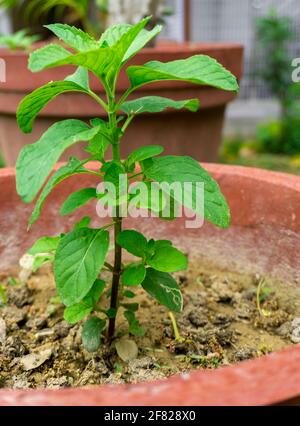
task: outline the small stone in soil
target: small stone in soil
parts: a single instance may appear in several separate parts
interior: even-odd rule
[[[6,324],[3,318],[0,318],[0,344],[4,344],[6,339]]]
[[[65,376],[61,376],[63,377],[55,378],[51,378],[47,379],[47,387],[50,389],[58,389],[62,387],[66,387],[70,386],[68,378]]]
[[[233,355],[234,361],[237,362],[247,360],[252,358],[256,356],[257,351],[253,348],[246,347],[235,351]]]
[[[47,323],[47,319],[44,317],[35,317],[28,320],[25,325],[28,329],[37,329],[37,330],[41,329],[45,327]]]
[[[20,363],[21,363],[25,371],[29,371],[33,369],[37,368],[40,366],[50,358],[52,354],[52,350],[50,349],[46,349],[38,353],[32,353],[25,356],[20,359]]]
[[[192,325],[196,327],[201,327],[205,326],[208,322],[208,318],[199,312],[195,311],[191,311],[188,316],[188,318]]]
[[[13,303],[16,307],[21,308],[32,303],[33,299],[32,297],[32,293],[26,285],[23,285],[25,286],[14,288],[9,288],[7,292],[9,303]]]
[[[9,358],[13,358],[21,356],[25,354],[26,353],[26,349],[21,340],[18,336],[9,336],[6,340],[5,345],[3,351],[4,355],[8,357]]]
[[[296,344],[300,343],[300,317],[293,319],[291,326],[292,327],[291,338],[292,342]]]

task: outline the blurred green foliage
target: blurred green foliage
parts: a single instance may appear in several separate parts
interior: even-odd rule
[[[258,52],[263,56],[263,66],[257,71],[257,75],[259,75],[270,89],[272,94],[279,102],[281,109],[281,116],[280,121],[270,123],[259,126],[257,133],[257,138],[261,145],[262,151],[270,153],[292,155],[300,153],[300,83],[293,83],[292,78],[292,59],[289,53],[289,44],[295,37],[295,33],[293,29],[293,20],[289,17],[281,16],[273,9],[269,15],[265,17],[261,17],[256,20],[256,34],[258,42]]]

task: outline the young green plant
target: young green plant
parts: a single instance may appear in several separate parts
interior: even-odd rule
[[[29,228],[36,222],[47,197],[56,186],[71,176],[90,175],[118,187],[122,175],[127,181],[140,179],[150,188],[149,184],[176,183],[183,187],[185,182],[204,184],[204,217],[218,227],[228,227],[230,222],[230,211],[217,183],[210,176],[193,158],[182,156],[161,156],[163,148],[157,145],[140,147],[123,160],[120,153],[120,146],[124,133],[136,115],[144,113],[157,113],[169,108],[197,111],[199,103],[197,99],[176,101],[162,97],[152,96],[129,100],[129,96],[145,85],[165,80],[184,81],[200,85],[206,85],[229,91],[238,91],[238,85],[235,77],[214,59],[204,55],[193,56],[187,59],[164,63],[155,61],[136,66],[128,66],[126,70],[130,86],[121,96],[117,96],[117,83],[120,72],[137,53],[142,48],[162,30],[159,25],[150,31],[144,29],[151,18],[146,18],[134,26],[121,24],[110,27],[98,41],[77,28],[62,24],[48,25],[49,29],[73,51],[68,50],[60,44],[51,44],[32,52],[29,61],[30,71],[37,72],[49,68],[68,65],[77,67],[76,72],[62,81],[51,82],[33,92],[22,101],[18,109],[17,118],[20,128],[26,133],[31,132],[36,115],[52,100],[62,93],[79,92],[91,97],[99,106],[99,113],[105,110],[108,119],[94,118],[88,123],[75,119],[63,120],[51,126],[36,143],[23,147],[17,162],[17,190],[24,202],[29,203],[38,198],[29,222]],[[116,316],[122,311],[128,322],[130,335],[144,335],[136,315],[139,305],[131,302],[135,295],[133,290],[139,286],[170,311],[180,313],[183,306],[183,298],[179,287],[171,273],[186,269],[188,261],[185,255],[173,246],[170,241],[149,239],[135,230],[123,229],[121,212],[125,198],[118,193],[114,205],[114,215],[107,225],[99,229],[90,226],[90,218],[86,217],[74,226],[73,230],[60,236],[40,238],[28,252],[40,263],[53,260],[56,286],[61,300],[66,307],[64,315],[66,320],[73,324],[88,318],[83,325],[83,344],[91,352],[98,349],[105,329],[110,340],[115,336]],[[61,215],[68,215],[92,200],[100,202],[105,194],[99,193],[93,187],[81,189],[70,195],[61,208]],[[81,160],[73,157],[49,177],[54,165],[66,149],[80,141],[87,142],[85,159]],[[89,87],[89,72],[93,73],[99,80],[106,92],[106,97],[102,99]],[[112,266],[106,259],[109,250],[110,238],[109,229],[114,226],[114,260]],[[124,267],[121,259],[123,249],[139,259]],[[194,201],[197,194],[193,193],[182,202],[197,212]],[[110,299],[109,309],[104,309],[100,299],[104,295]],[[111,285],[103,280],[103,270],[112,274]],[[160,216],[159,207],[150,205],[143,206],[154,211]],[[90,159],[98,162],[97,170],[88,166]],[[112,146],[112,160],[107,159],[107,149]],[[126,193],[126,201],[134,196]],[[170,214],[169,220],[176,219]]]

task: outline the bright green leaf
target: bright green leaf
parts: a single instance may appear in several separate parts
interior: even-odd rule
[[[145,290],[148,293],[160,303],[167,307],[170,311],[181,312],[183,307],[183,300],[182,295],[180,289],[178,285],[172,276],[167,273],[157,271],[148,267],[146,277],[142,285]]]
[[[128,157],[126,163],[128,167],[129,167],[136,162],[139,162],[153,157],[161,154],[164,150],[164,148],[158,145],[149,145],[151,146],[147,146],[141,147],[133,151]]]
[[[51,31],[61,40],[72,48],[79,51],[86,51],[96,49],[99,47],[98,43],[93,37],[79,29],[73,26],[70,26],[66,24],[52,24],[44,26]]]
[[[197,55],[186,59],[173,61],[165,63],[157,61],[149,62],[142,66],[132,66],[128,67],[127,72],[132,88],[135,89],[146,84],[161,81],[185,81],[201,85],[206,85],[225,90],[238,92],[239,88],[236,78],[233,75],[214,59],[205,55]]]
[[[70,119],[61,121],[51,126],[43,135],[38,142],[25,146],[21,151],[18,158],[16,166],[17,180],[17,192],[22,198],[24,202],[31,202],[38,193],[57,161],[65,150],[74,144],[81,141],[87,141],[93,138],[97,132],[97,128],[90,128],[84,121]]]
[[[168,108],[179,109],[186,109],[190,111],[194,112],[198,111],[199,107],[199,103],[198,99],[185,100],[179,101],[175,101],[171,99],[155,96],[149,96],[126,102],[121,106],[121,110],[128,115],[134,114],[149,113],[156,113],[161,112]]]
[[[84,216],[80,221],[75,224],[74,229],[85,228],[89,227],[89,226],[91,222],[91,218],[88,216]]]
[[[83,319],[90,313],[94,310],[94,308],[105,288],[105,282],[102,280],[96,280],[92,288],[89,293],[85,296],[83,300],[76,304],[70,306],[65,309],[64,314],[64,319],[71,324],[75,324]]]
[[[134,56],[145,46],[154,38],[160,33],[162,29],[162,25],[156,25],[153,29],[149,31],[145,29],[142,29],[142,30],[134,40],[124,56],[123,60],[123,64],[124,63],[128,61]]]
[[[103,320],[97,317],[92,317],[84,323],[83,327],[82,336],[82,340],[84,348],[89,352],[96,352],[100,346],[101,342],[101,334],[106,325],[106,321]]]
[[[109,232],[99,229],[80,228],[75,230],[64,236],[61,240],[56,253],[54,264],[54,272],[57,289],[62,301],[66,306],[70,306],[81,301],[91,289],[100,271],[104,264],[106,255],[109,247]]]
[[[188,265],[187,257],[181,252],[175,248],[171,246],[160,246],[155,249],[155,253],[151,258],[147,258],[147,264],[157,271],[164,272],[176,272],[186,270]]]
[[[71,54],[70,52],[58,45],[49,45],[35,51],[30,55],[29,62],[29,67],[32,72],[38,72],[50,68],[68,65],[80,66],[84,67],[94,73],[100,80],[109,73],[114,71],[118,66],[119,60],[115,52],[108,48],[99,48],[85,52],[81,52],[76,54]]]
[[[59,235],[58,237],[43,237],[37,240],[34,244],[28,251],[29,254],[34,255],[42,253],[50,253],[55,252],[58,246],[60,239]]]
[[[189,183],[195,183],[199,182],[204,184],[204,215],[207,220],[220,227],[228,227],[230,223],[230,211],[226,201],[216,181],[202,168],[198,162],[190,157],[171,156],[152,158],[145,166],[144,172],[147,178],[151,179],[160,183],[165,182],[170,184],[178,182],[182,185],[186,182]],[[192,191],[189,197],[185,193],[184,201],[181,196],[176,196],[176,191],[174,191],[174,197],[180,204],[183,200],[186,206],[190,209],[195,210],[195,205],[196,191]],[[203,212],[195,212],[200,214]]]
[[[146,270],[143,264],[140,264],[135,263],[128,265],[125,269],[122,274],[122,283],[127,286],[136,286],[140,284],[141,284],[144,279],[146,274]]]
[[[33,225],[38,218],[41,212],[42,207],[46,199],[53,189],[61,182],[67,178],[76,174],[85,173],[85,169],[82,167],[85,161],[80,161],[74,157],[71,157],[68,163],[60,168],[52,175],[43,189],[37,201],[33,212],[29,221],[29,228]]]
[[[117,240],[117,244],[128,251],[130,253],[137,257],[144,257],[146,248],[147,248],[147,239],[140,233],[134,230],[126,230],[118,234]]]
[[[35,119],[38,114],[48,103],[54,99],[59,95],[63,93],[70,92],[78,92],[87,93],[87,89],[72,81],[63,81],[51,82],[37,89],[25,97],[21,102],[18,107],[17,114],[17,118],[18,124],[21,130],[25,133],[30,133]]]
[[[84,205],[91,200],[97,198],[96,188],[84,188],[78,191],[77,191],[69,196],[62,206],[60,210],[60,214],[63,216],[67,215],[73,212],[80,207]]]

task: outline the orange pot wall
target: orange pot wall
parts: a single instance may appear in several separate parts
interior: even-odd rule
[[[137,96],[147,96],[152,95],[169,97],[177,100],[195,97],[200,99],[202,109],[197,113],[192,113],[173,111],[161,114],[149,115],[137,118],[129,128],[123,142],[123,156],[127,155],[130,151],[138,146],[155,143],[163,145],[166,149],[166,153],[191,155],[202,161],[216,161],[218,148],[220,144],[226,104],[234,99],[235,95],[231,93],[205,87],[199,87],[181,82],[162,82],[162,83],[150,85],[138,91]],[[80,118],[84,120],[105,114],[92,99],[80,94],[67,94],[59,97],[43,110],[36,122],[32,134],[28,135],[22,134],[16,125],[15,114],[18,104],[22,98],[36,88],[51,81],[61,80],[74,71],[73,66],[47,70],[37,74],[33,74],[27,70],[28,55],[23,52],[11,52],[6,49],[0,49],[0,57],[6,61],[7,83],[0,83],[0,146],[8,166],[14,165],[20,148],[25,144],[35,142],[48,127],[56,121],[68,118]],[[215,58],[240,79],[242,75],[243,49],[242,45],[218,44],[164,43],[153,49],[146,48],[142,50],[130,64],[143,64],[151,60],[168,61],[186,58],[196,54],[206,54]],[[119,94],[128,87],[128,80],[124,71],[120,77],[117,90]],[[91,82],[92,89],[103,95],[102,90],[96,78],[92,77]],[[77,155],[81,155],[81,150],[77,147],[71,151]]]
[[[202,229],[184,229],[184,218],[171,222],[166,222],[155,219],[126,220],[124,226],[128,228],[137,227],[151,238],[169,238],[187,252],[191,261],[208,262],[216,266],[234,271],[254,273],[275,277],[300,285],[300,259],[299,255],[300,229],[300,177],[247,168],[216,165],[204,165],[218,181],[230,205],[232,212],[232,226],[224,231],[206,223]],[[135,385],[105,386],[87,389],[69,389],[53,391],[16,391],[0,390],[0,404],[39,405],[167,405],[267,405],[280,403],[290,400],[294,403],[300,403],[300,344],[286,350],[226,368],[210,371],[200,371],[181,376],[177,376],[162,382]],[[66,221],[58,215],[59,207],[70,193],[82,186],[98,184],[94,177],[81,178],[79,185],[77,177],[70,179],[56,188],[46,203],[40,221],[26,234],[27,221],[33,206],[23,205],[15,191],[15,175],[13,169],[2,169],[0,175],[0,270],[8,270],[16,266],[19,258],[35,239],[43,235],[53,235],[68,230],[75,221],[88,213],[94,217],[94,225],[102,226],[103,222],[95,217],[95,205],[83,208]]]

